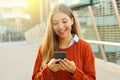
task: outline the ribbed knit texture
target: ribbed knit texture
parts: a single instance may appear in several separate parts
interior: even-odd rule
[[[89,44],[86,42],[80,39],[78,42],[79,43],[74,43],[73,45],[68,48],[63,49],[59,49],[59,51],[66,51],[67,53],[67,59],[71,60],[69,61],[74,61],[77,67],[75,72],[72,76],[69,72],[65,71],[59,71],[55,73],[52,73],[47,66],[46,64],[46,67],[42,70],[40,72],[41,58],[40,51],[38,51],[37,59],[36,60],[33,73],[32,80],[53,80],[51,79],[58,80],[96,80],[95,67],[94,60],[94,56],[92,52],[92,50]]]

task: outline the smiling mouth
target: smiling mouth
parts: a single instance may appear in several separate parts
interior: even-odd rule
[[[59,31],[60,36],[61,35],[64,35],[66,31],[66,30],[62,31]]]

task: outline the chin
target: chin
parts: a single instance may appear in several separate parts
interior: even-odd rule
[[[69,36],[61,35],[63,36],[59,36],[59,38],[63,39],[68,37]]]

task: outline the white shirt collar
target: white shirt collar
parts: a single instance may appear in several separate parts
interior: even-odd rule
[[[79,39],[77,35],[76,34],[72,34],[73,36],[73,37],[70,42],[68,46],[69,47],[75,43],[76,41],[77,43]]]
[[[74,33],[73,40],[76,42],[78,42],[79,39],[77,35],[75,34]]]

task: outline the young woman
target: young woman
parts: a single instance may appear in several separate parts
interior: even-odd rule
[[[34,69],[33,71],[32,80],[96,80],[95,68],[94,61],[94,56],[91,48],[89,44],[83,40],[79,38],[78,30],[77,28],[79,27],[78,23],[75,18],[70,8],[63,4],[60,4],[56,6],[50,13],[48,21],[47,26],[46,34],[41,45],[39,49],[35,63]],[[65,59],[58,59],[52,58],[53,56],[54,51],[65,51],[67,56]],[[55,63],[59,61],[59,63],[57,64]]]

